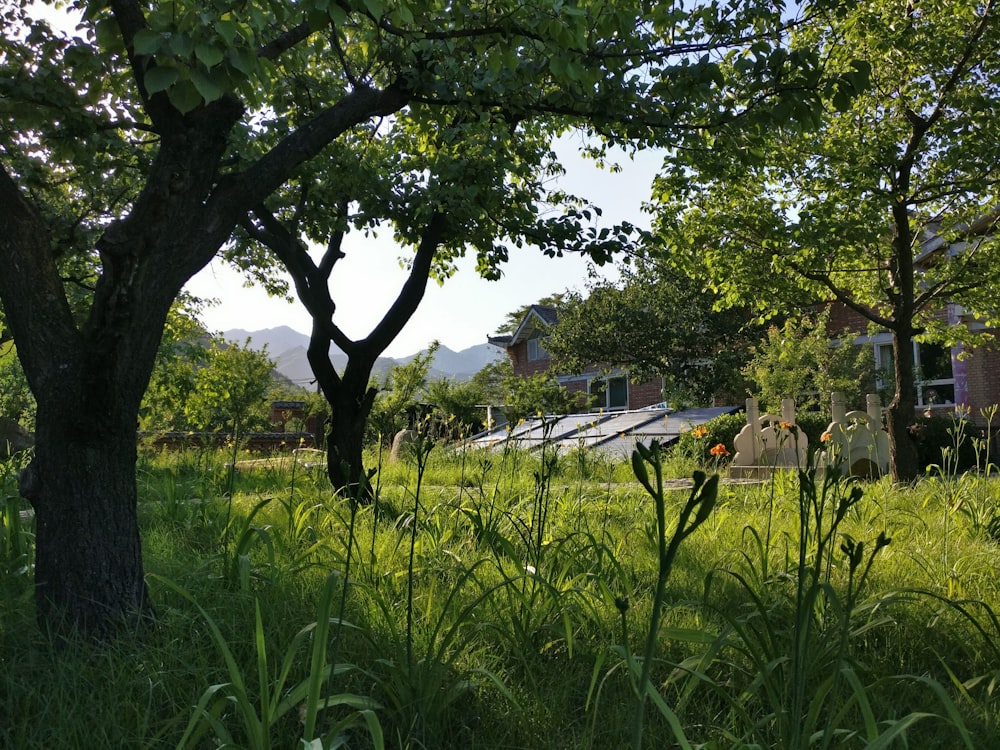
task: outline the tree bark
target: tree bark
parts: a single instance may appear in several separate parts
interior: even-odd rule
[[[382,350],[375,351],[365,342],[349,342],[349,360],[342,374],[338,373],[333,365],[329,354],[332,343],[331,330],[314,316],[314,320],[307,356],[320,388],[330,408],[329,424],[326,436],[327,470],[332,487],[352,500],[367,503],[373,498],[363,460],[364,440],[368,417],[378,392],[368,385],[375,361]]]
[[[890,445],[891,469],[894,482],[911,482],[919,476],[920,470],[917,448],[912,432],[916,416],[916,390],[912,343],[913,331],[906,326],[893,331],[893,348],[895,387],[894,395],[887,408],[887,425]]]
[[[345,494],[353,501],[367,502],[372,499],[372,492],[363,460],[364,439],[369,416],[377,390],[368,387],[352,388],[342,381],[334,400],[327,399],[332,408],[327,439],[327,459],[328,473],[332,486]]]
[[[35,456],[21,486],[35,508],[37,529],[35,578],[37,615],[42,627],[59,632],[79,631],[89,635],[106,636],[123,627],[131,626],[152,610],[143,572],[141,545],[137,517],[137,497],[135,477],[136,451],[134,427],[103,425],[86,407],[72,413],[51,414],[40,405],[38,411]]]

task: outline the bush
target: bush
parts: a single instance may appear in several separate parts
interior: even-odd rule
[[[744,412],[738,412],[734,414],[726,414],[712,419],[697,428],[687,430],[681,433],[675,449],[679,456],[691,459],[701,464],[715,463],[716,459],[710,452],[714,446],[721,444],[731,453],[735,453],[734,444],[735,437],[746,423],[746,416]]]
[[[807,412],[796,415],[796,424],[808,439],[808,444],[811,450],[818,450],[821,443],[821,436],[827,429],[831,420],[831,416],[829,413],[817,412]]]
[[[924,415],[918,417],[911,431],[917,445],[918,459],[924,469],[935,466],[946,472],[960,472],[977,468],[977,456],[976,441],[984,436],[983,430],[970,422],[960,422],[952,415]],[[943,452],[946,448],[950,451],[948,459],[944,461]]]

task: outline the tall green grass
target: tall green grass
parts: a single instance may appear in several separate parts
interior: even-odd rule
[[[859,485],[789,473],[761,486],[719,484],[711,504],[703,484],[678,486],[691,466],[649,449],[637,465],[569,453],[456,449],[424,443],[412,457],[391,464],[374,453],[376,502],[365,507],[330,492],[321,471],[287,463],[259,463],[228,473],[233,455],[208,451],[144,455],[140,469],[140,515],[150,584],[157,607],[157,628],[102,645],[51,643],[36,629],[31,601],[30,524],[15,530],[6,504],[17,494],[15,472],[0,473],[4,524],[0,611],[0,747],[314,747],[485,748],[988,747],[997,733],[995,691],[1000,674],[997,539],[964,508],[975,502],[989,515],[1000,503],[996,480],[986,476],[932,477],[906,489],[883,482]]]

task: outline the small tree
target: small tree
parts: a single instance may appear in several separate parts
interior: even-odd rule
[[[743,372],[755,385],[758,398],[766,409],[778,413],[783,398],[794,398],[800,410],[824,409],[828,406],[830,393],[837,391],[845,393],[849,402],[862,408],[865,392],[873,387],[874,361],[871,347],[855,346],[846,334],[840,341],[827,329],[828,314],[824,312],[815,317],[789,318],[782,327],[770,326],[764,341],[753,350],[753,356]]]
[[[195,429],[231,432],[237,445],[247,430],[267,426],[266,397],[272,382],[273,363],[268,359],[266,351],[256,351],[251,347],[249,339],[241,346],[235,343],[220,345],[214,342],[205,353],[205,364],[194,372],[192,392],[187,405],[186,412],[189,422]]]
[[[397,432],[408,427],[408,415],[416,407],[418,398],[426,386],[428,373],[435,354],[440,344],[434,340],[426,351],[415,356],[408,364],[392,366],[381,382],[374,382],[373,387],[379,392],[374,401],[368,423],[368,442],[380,440],[384,443],[390,443]]]
[[[200,308],[196,301],[185,298],[174,303],[167,317],[149,384],[140,407],[139,418],[140,430],[147,432],[191,430],[186,410],[195,386],[194,377],[196,368],[204,365],[208,335],[198,316]]]
[[[514,425],[523,420],[536,415],[568,414],[585,411],[588,405],[586,395],[578,392],[571,392],[561,385],[552,374],[541,372],[525,377],[512,375],[503,382],[506,393],[503,410],[510,424]]]
[[[474,378],[460,382],[450,378],[440,378],[428,382],[425,391],[425,397],[435,416],[445,427],[441,429],[445,436],[456,438],[481,431],[485,424],[486,415],[484,406],[489,402],[483,384]]]

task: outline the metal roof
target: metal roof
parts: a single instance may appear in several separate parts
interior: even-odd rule
[[[604,412],[534,417],[512,427],[506,425],[479,434],[469,440],[469,445],[502,448],[508,439],[526,449],[534,449],[545,443],[567,450],[577,447],[584,447],[624,457],[630,455],[637,441],[646,443],[655,438],[666,446],[676,442],[681,434],[718,416],[738,412],[740,406],[727,406],[692,409],[672,413],[669,409],[648,409],[618,412]]]

